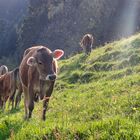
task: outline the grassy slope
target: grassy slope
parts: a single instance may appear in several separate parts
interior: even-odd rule
[[[32,119],[28,121],[23,121],[24,110],[22,102],[20,109],[12,112],[8,111],[0,114],[0,139],[14,139],[18,140],[41,139],[72,139],[79,140],[83,139],[87,140],[98,139],[104,139],[109,140],[116,139],[140,139],[140,75],[139,77],[140,69],[140,34],[107,45],[92,52],[90,56],[84,56],[83,54],[79,54],[66,60],[60,61],[60,69],[59,78],[56,84],[55,90],[52,96],[47,114],[47,119],[45,122],[41,121],[41,117],[42,103],[36,103]]]

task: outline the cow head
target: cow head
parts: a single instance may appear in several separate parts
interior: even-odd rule
[[[40,81],[41,80],[54,81],[56,78],[56,70],[55,61],[59,59],[63,56],[64,53],[63,50],[60,50],[58,49],[52,52],[47,48],[43,47],[39,49],[38,49],[35,54],[31,57],[29,57],[27,61],[27,65],[29,65],[31,67],[36,67],[39,74]]]

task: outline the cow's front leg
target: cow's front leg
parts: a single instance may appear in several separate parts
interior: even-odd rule
[[[14,107],[14,97],[15,93],[9,97],[9,101],[8,108],[10,108],[10,104],[12,104],[11,111]]]
[[[24,119],[26,120],[28,117],[28,111],[27,106],[28,108],[27,104],[28,106],[28,93],[27,88],[23,86],[24,100],[24,104],[25,114]]]
[[[46,116],[46,112],[48,105],[49,101],[49,97],[44,97],[47,98],[43,100],[43,111],[42,118],[45,122]]]
[[[46,116],[46,112],[48,105],[50,97],[53,91],[54,83],[54,81],[49,84],[49,88],[46,93],[46,95],[43,100],[43,111],[42,118],[45,122]]]
[[[34,109],[34,99],[33,86],[31,84],[28,89],[29,91],[28,90],[28,95],[29,99],[28,106],[29,111],[28,118],[31,118],[33,109]]]

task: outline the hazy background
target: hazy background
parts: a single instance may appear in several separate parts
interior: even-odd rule
[[[35,45],[44,45],[48,46],[52,50],[59,48],[64,49],[66,57],[74,53],[81,51],[81,49],[79,46],[79,42],[82,37],[85,33],[92,33],[95,38],[95,45],[98,46],[105,43],[128,36],[140,30],[140,0],[0,0],[0,64],[5,63],[14,63],[18,65],[22,56],[24,50],[29,47]]]

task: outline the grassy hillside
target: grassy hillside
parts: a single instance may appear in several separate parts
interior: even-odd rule
[[[41,116],[42,106],[41,101],[35,105],[35,109],[33,113],[33,118],[28,121],[23,121],[24,110],[22,102],[18,110],[9,111],[8,109],[3,113],[0,114],[0,139],[2,140],[6,139],[19,140],[41,140],[39,139],[48,140],[119,140],[140,139],[140,68],[140,33],[127,39],[123,39],[107,45],[98,49],[92,51],[91,56],[84,56],[84,54],[78,54],[66,60],[59,61],[60,69],[59,77],[56,83],[56,86],[50,102],[47,114],[47,120],[44,122],[40,120]]]

